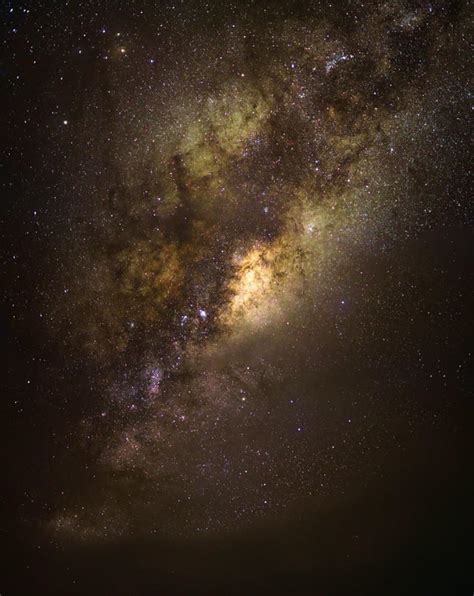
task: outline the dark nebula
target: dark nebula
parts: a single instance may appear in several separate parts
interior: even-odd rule
[[[188,595],[473,594],[474,586],[472,438],[473,414],[469,317],[472,305],[472,206],[470,158],[472,16],[467,3],[448,0],[233,2],[6,1],[2,3],[3,155],[2,178],[4,226],[2,335],[6,368],[3,410],[5,520],[1,528],[9,554],[1,594],[184,594]]]

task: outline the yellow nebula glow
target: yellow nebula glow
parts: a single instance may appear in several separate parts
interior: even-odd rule
[[[221,314],[221,321],[224,326],[230,326],[239,321],[245,321],[252,324],[266,324],[276,315],[277,303],[274,293],[276,248],[258,245],[251,248],[243,257],[238,260],[236,274],[229,284],[228,288],[231,295],[231,299]]]

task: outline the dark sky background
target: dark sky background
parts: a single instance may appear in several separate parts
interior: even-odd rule
[[[3,516],[0,528],[6,553],[0,584],[1,594],[256,594],[473,594],[474,588],[471,353],[472,269],[472,205],[470,158],[472,17],[467,3],[454,1],[332,2],[38,2],[2,2],[2,260],[2,362]]]

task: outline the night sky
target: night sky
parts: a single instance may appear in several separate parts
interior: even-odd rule
[[[0,575],[0,594],[198,595],[473,594],[474,588],[473,384],[469,376],[473,277],[470,157],[472,97],[472,21],[467,2],[449,0],[217,1],[46,1],[1,3],[2,159],[2,363],[3,520],[0,528],[6,568]]]

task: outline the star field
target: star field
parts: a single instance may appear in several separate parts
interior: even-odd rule
[[[441,516],[473,492],[464,467],[472,411],[467,374],[471,355],[466,340],[469,238],[472,215],[469,189],[470,27],[467,3],[396,0],[392,2],[289,2],[285,3],[137,2],[5,3],[3,11],[6,152],[5,315],[11,377],[7,392],[14,508],[22,544],[77,562],[101,551],[115,570],[115,552],[141,551],[148,580],[118,579],[111,593],[172,593],[181,580],[184,594],[266,593],[259,581],[272,566],[282,568],[281,593],[323,593],[327,584],[337,589],[359,569],[381,568],[394,550],[417,549],[418,539],[408,539],[409,518],[439,482],[444,486],[427,520]],[[276,532],[294,546],[295,557],[283,550],[245,574],[240,587],[214,570],[231,563],[203,563],[202,575],[190,569],[192,544],[215,557],[215,545],[233,543],[247,554]],[[42,572],[34,557],[25,564],[31,577],[48,576],[52,593],[109,593],[112,586],[68,562]],[[161,572],[153,573],[156,547],[166,554]],[[429,541],[431,523],[420,522],[419,534]],[[445,546],[451,539],[447,520],[440,530]],[[336,580],[341,560],[352,567]],[[401,519],[391,531],[382,519]],[[307,591],[306,581],[319,585],[322,591]]]

